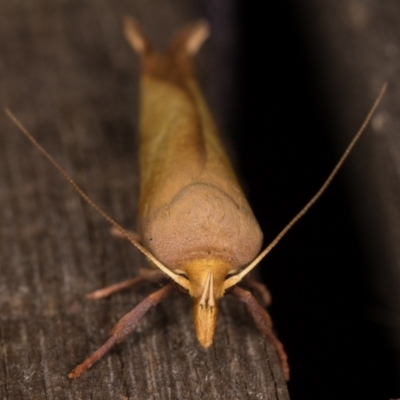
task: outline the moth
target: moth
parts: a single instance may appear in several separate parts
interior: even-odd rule
[[[236,177],[233,169],[217,133],[217,129],[194,77],[192,58],[209,35],[209,25],[202,20],[187,26],[176,34],[165,53],[158,52],[133,18],[127,17],[124,22],[124,30],[127,40],[140,57],[142,68],[140,80],[140,193],[137,224],[138,234],[125,230],[90,199],[63,169],[41,146],[8,109],[7,114],[28,138],[60,172],[82,197],[113,226],[114,234],[128,239],[148,258],[151,268],[142,271],[138,277],[91,293],[88,297],[94,299],[106,297],[121,290],[134,287],[146,281],[165,282],[164,286],[144,299],[118,322],[111,332],[109,339],[96,351],[69,374],[69,378],[77,378],[97,361],[115,344],[120,342],[134,330],[140,320],[149,309],[165,299],[177,288],[191,297],[196,334],[200,344],[206,348],[212,344],[217,321],[219,300],[228,293],[245,303],[258,329],[272,344],[276,350],[285,379],[289,380],[289,367],[284,347],[274,333],[271,318],[266,310],[248,289],[258,291],[267,306],[270,294],[264,286],[252,279],[248,275],[291,228],[319,198],[338,171],[370,120],[386,89],[384,85],[368,116],[327,179],[315,195],[266,248],[260,253],[263,235]]]

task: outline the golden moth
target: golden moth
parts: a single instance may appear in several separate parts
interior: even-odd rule
[[[147,310],[169,296],[176,287],[192,298],[195,327],[198,340],[203,347],[209,347],[213,341],[218,312],[218,302],[228,291],[245,303],[260,332],[268,338],[276,349],[285,379],[290,379],[287,357],[282,345],[273,332],[271,320],[268,313],[245,287],[258,291],[267,305],[270,295],[263,285],[249,278],[248,274],[320,197],[338,171],[364,130],[386,89],[385,85],[360,129],[327,179],[316,194],[288,224],[267,248],[260,253],[262,242],[262,232],[243,193],[217,133],[217,129],[194,77],[192,58],[209,34],[208,24],[204,20],[187,26],[174,37],[167,51],[163,54],[156,51],[137,23],[131,18],[125,18],[125,33],[128,41],[140,56],[142,67],[140,82],[140,151],[140,191],[137,234],[127,231],[97,206],[76,184],[59,165],[35,140],[10,111],[5,111],[22,131],[91,206],[113,225],[114,234],[128,238],[149,260],[152,268],[141,273],[138,277],[91,293],[88,297],[95,299],[105,297],[123,289],[133,287],[145,281],[169,281],[162,288],[148,296],[120,320],[112,330],[110,338],[93,354],[69,374],[69,378],[76,378],[98,360],[113,346],[133,331]]]

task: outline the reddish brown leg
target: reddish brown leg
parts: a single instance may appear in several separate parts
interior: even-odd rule
[[[140,276],[121,282],[117,283],[90,293],[86,297],[92,300],[95,300],[107,297],[120,291],[132,288],[139,285],[144,282],[159,282],[167,276],[163,272],[155,270],[141,270]]]
[[[284,378],[288,381],[290,376],[290,371],[287,359],[287,356],[282,344],[272,330],[273,325],[270,317],[266,310],[259,304],[254,296],[250,292],[239,287],[236,285],[230,293],[246,304],[247,308],[253,319],[259,331],[268,338],[273,345],[279,357]]]
[[[174,289],[174,284],[172,281],[159,290],[153,293],[140,302],[136,307],[122,318],[120,320],[114,327],[111,332],[111,337],[96,351],[92,355],[79,365],[72,371],[68,375],[69,378],[77,378],[97,361],[112,347],[126,338],[136,327],[143,316],[149,309],[168,297]]]
[[[256,292],[261,296],[262,304],[265,307],[270,305],[272,300],[271,294],[270,293],[266,286],[262,283],[250,277],[244,277],[240,284]]]
[[[110,230],[111,235],[118,238],[127,239],[125,235],[122,234],[120,230],[115,227],[111,227]],[[129,230],[125,230],[133,239],[140,243],[141,243],[141,236],[137,233]]]

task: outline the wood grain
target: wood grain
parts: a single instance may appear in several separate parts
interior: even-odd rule
[[[3,115],[0,119],[0,274],[0,398],[5,399],[203,399],[206,392],[209,399],[288,399],[288,393],[273,349],[256,330],[244,307],[228,296],[221,303],[222,308],[214,344],[209,350],[202,350],[195,337],[189,299],[178,294],[149,313],[132,336],[80,379],[71,382],[66,376],[69,371],[102,343],[117,320],[154,288],[150,286],[97,302],[87,301],[85,294],[98,288],[133,277],[145,262],[133,247],[110,236],[109,226],[78,197],[60,176]],[[184,23],[202,16],[195,3],[180,1],[96,1],[86,0],[18,2],[6,0],[1,4],[0,31],[0,105],[9,107],[90,196],[126,228],[134,228],[138,187],[136,149],[137,120],[138,60],[124,39],[121,30],[121,19],[124,14],[134,14],[159,45],[165,45],[173,32]],[[197,63],[204,70],[209,55],[206,46]],[[201,72],[204,83],[208,78]]]

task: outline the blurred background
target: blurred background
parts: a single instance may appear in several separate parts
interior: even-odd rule
[[[280,337],[287,349],[293,374],[288,388],[293,399],[386,399],[400,397],[399,351],[400,347],[399,314],[400,269],[399,244],[399,123],[399,31],[400,3],[393,1],[308,1],[269,2],[263,5],[243,1],[237,4],[238,19],[242,28],[239,61],[240,86],[237,124],[235,128],[240,169],[251,203],[265,233],[265,243],[269,242],[316,192],[361,124],[384,81],[389,83],[388,93],[369,128],[341,172],[321,199],[265,259],[259,269],[263,280],[273,293],[272,314]]]

